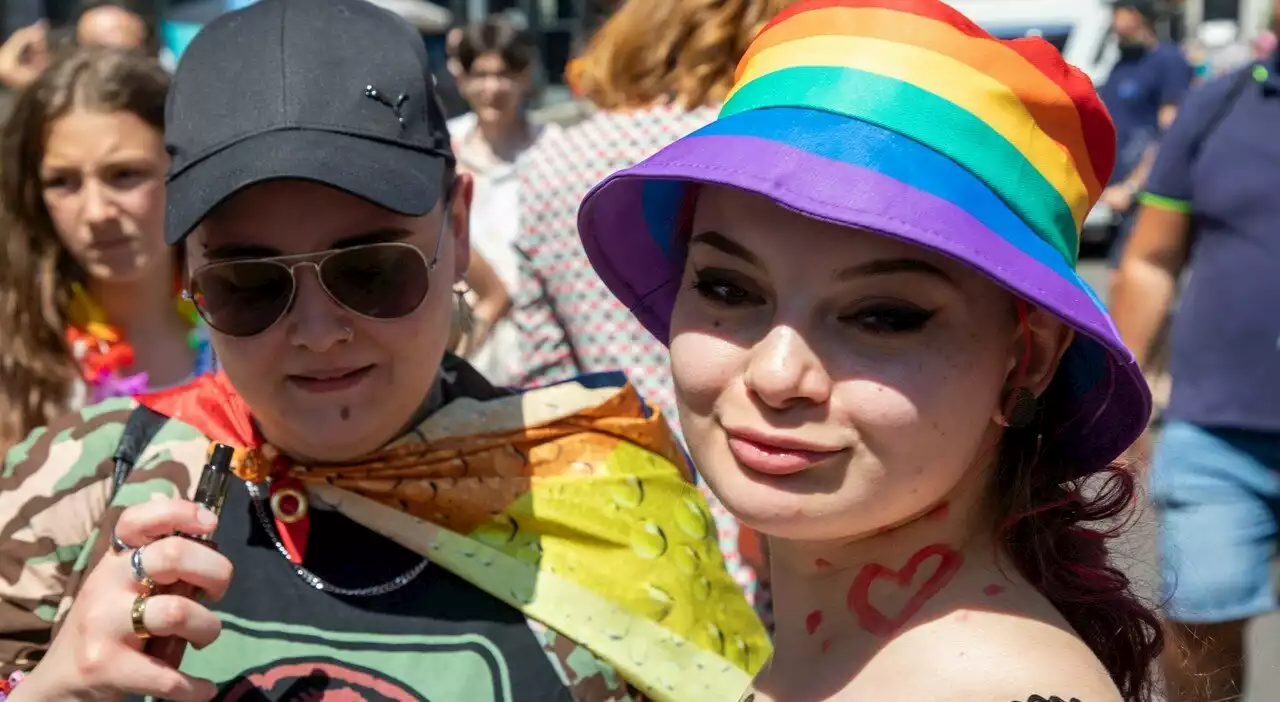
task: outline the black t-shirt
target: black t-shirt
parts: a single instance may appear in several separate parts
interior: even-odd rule
[[[257,517],[246,487],[237,482],[230,491],[215,540],[237,568],[230,590],[215,609],[223,619],[223,630],[216,644],[201,652],[188,647],[182,670],[224,683],[218,700],[229,702],[346,700],[460,702],[574,702],[572,697],[524,615],[442,568],[431,565],[400,589],[375,597],[338,597],[312,588],[295,573]],[[418,555],[313,501],[305,567],[336,586],[355,588],[383,584],[412,568],[422,560]]]
[[[185,673],[219,682],[222,702],[417,702],[628,702],[633,698],[611,668],[582,647],[527,619],[522,613],[444,569],[430,564],[405,586],[374,597],[337,596],[311,587],[277,548],[244,483],[233,480],[215,536],[218,547],[236,566],[231,586],[223,600],[211,606],[224,623],[216,643],[201,651],[188,646],[181,668]],[[304,567],[334,586],[354,589],[386,584],[423,562],[420,556],[313,499]],[[448,358],[432,406],[444,405],[460,397],[487,399],[506,394],[462,361]],[[124,491],[188,472],[186,467],[171,471],[162,463],[134,470]],[[175,446],[175,435],[192,430],[175,427],[173,433],[162,427],[153,447]]]

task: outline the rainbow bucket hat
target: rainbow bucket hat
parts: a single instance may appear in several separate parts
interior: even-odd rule
[[[1098,297],[1075,271],[1082,223],[1110,177],[1115,158],[1115,129],[1089,78],[1065,62],[1054,46],[1038,38],[1000,41],[939,0],[803,0],[774,18],[758,35],[736,69],[735,85],[715,122],[675,142],[639,164],[609,176],[588,193],[579,211],[579,229],[589,261],[610,289],[658,339],[665,341],[684,263],[676,240],[689,184],[716,184],[755,193],[804,215],[897,238],[942,253],[975,268],[1016,295],[1060,317],[1078,332],[1042,402],[1045,450],[1087,472],[1114,460],[1143,433],[1151,413],[1150,389]]]

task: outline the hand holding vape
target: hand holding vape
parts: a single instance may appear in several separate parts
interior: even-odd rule
[[[215,443],[199,480],[194,501],[220,516],[232,478],[231,465],[234,449],[226,444]],[[149,638],[144,648],[145,652],[175,668],[179,668],[188,642],[178,637]],[[195,599],[199,593],[196,587],[187,583],[176,583],[172,585],[158,587],[155,594],[173,594]],[[205,537],[179,533],[183,537],[197,541],[211,548],[216,548],[212,535]]]

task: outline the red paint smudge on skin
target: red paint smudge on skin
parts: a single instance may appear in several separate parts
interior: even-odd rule
[[[985,587],[983,591],[985,595],[992,597],[998,596],[1004,592],[1004,587],[997,584],[990,584]]]
[[[821,653],[825,654],[829,651],[832,645],[832,639],[825,639],[821,644]]]
[[[823,558],[817,558],[814,564],[817,568],[821,568],[825,569],[834,567],[832,563]]]
[[[948,515],[949,509],[949,502],[944,501],[936,506],[923,517],[927,520],[939,520],[943,519]]]
[[[934,544],[925,547],[916,552],[900,570],[893,570],[881,564],[873,563],[865,565],[854,580],[847,594],[847,606],[856,617],[862,629],[878,637],[889,636],[900,628],[949,583],[962,566],[964,559],[962,554],[946,544]],[[870,586],[878,580],[888,580],[896,583],[899,589],[905,590],[911,587],[922,564],[936,560],[936,566],[927,579],[917,586],[907,601],[897,613],[887,614],[876,608],[870,601]]]
[[[812,636],[822,623],[823,616],[821,610],[814,610],[806,616],[805,625],[808,634]]]

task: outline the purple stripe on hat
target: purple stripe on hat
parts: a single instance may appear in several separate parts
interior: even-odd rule
[[[981,224],[960,207],[874,171],[817,156],[771,140],[739,136],[690,136],[629,170],[609,177],[588,196],[580,213],[580,230],[585,233],[584,244],[600,276],[657,338],[666,341],[680,273],[662,254],[653,232],[648,231],[641,202],[644,178],[693,180],[756,192],[803,214],[846,226],[858,226],[935,250],[978,268],[1019,295],[1063,318],[1128,361],[1132,358],[1120,341],[1111,320],[1093,302],[1082,279],[1062,277]]]
[[[596,238],[583,238],[584,247],[597,273],[620,300],[638,314],[640,305],[669,311],[674,304],[675,283],[680,279],[683,262],[672,260],[644,220],[643,212],[638,208],[634,211],[622,208],[596,208],[586,199],[579,214],[580,228],[589,209],[604,236]],[[635,203],[641,203],[643,195],[643,182],[638,180],[620,180],[615,186],[627,192],[629,202],[633,194]],[[611,176],[596,187],[601,188],[615,177]],[[641,319],[645,326],[652,328],[651,320]],[[618,256],[618,268],[614,269],[611,262]],[[662,292],[664,286],[673,288],[667,294]],[[638,228],[641,235],[634,236]],[[672,223],[675,216],[673,204]]]

